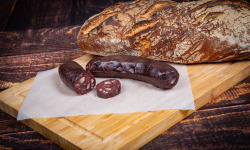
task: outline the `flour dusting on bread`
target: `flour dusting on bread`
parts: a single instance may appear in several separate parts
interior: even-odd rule
[[[107,55],[131,55],[151,58],[153,59],[187,64],[191,63],[214,62],[230,61],[235,60],[250,59],[250,4],[244,0],[236,1],[227,0],[223,1],[217,0],[205,0],[180,3],[168,0],[135,0],[137,1],[120,3],[106,9],[102,12],[92,17],[83,24],[78,36],[78,43],[81,49],[87,53],[106,56]]]

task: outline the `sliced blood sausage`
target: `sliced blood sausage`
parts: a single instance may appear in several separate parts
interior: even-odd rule
[[[165,62],[158,61],[146,58],[133,56],[123,55],[112,55],[114,56],[97,57],[89,61],[87,65],[86,66],[86,70],[89,70],[94,76],[99,77],[111,77],[128,78],[143,81],[151,84],[157,87],[164,89],[168,89],[174,87],[177,83],[179,78],[179,74],[177,70],[176,69]]]
[[[110,98],[115,96],[119,94],[121,90],[121,82],[120,84],[119,80],[113,79],[108,79],[110,80],[105,80],[99,83],[99,85],[98,83],[96,87],[97,93],[97,95],[102,98]]]
[[[59,66],[58,72],[61,79],[67,86],[74,90],[77,94],[81,95],[85,94],[89,92],[95,87],[96,83],[96,81],[93,75],[88,71],[84,70],[82,66],[77,63],[73,61],[69,61],[71,62],[68,62]]]

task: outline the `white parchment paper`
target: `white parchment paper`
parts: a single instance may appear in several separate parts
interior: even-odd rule
[[[150,84],[130,79],[118,79],[121,83],[122,86],[120,94],[112,98],[104,99],[97,97],[95,89],[87,94],[79,96],[72,90],[67,87],[61,80],[58,74],[58,69],[54,69],[38,73],[22,105],[18,113],[17,121],[32,118],[42,118],[55,117],[74,116],[96,114],[126,113],[150,111],[165,110],[172,109],[191,110],[195,109],[193,97],[190,84],[186,66],[184,65],[170,64],[177,69],[180,75],[179,81],[175,87],[171,89],[165,90],[157,88]],[[106,78],[96,78],[97,84]]]

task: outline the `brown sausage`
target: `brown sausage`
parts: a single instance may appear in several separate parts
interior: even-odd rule
[[[95,87],[96,81],[93,75],[88,71],[84,70],[82,66],[77,63],[73,61],[71,61],[64,64],[60,65],[59,70],[58,68],[59,75],[62,81],[69,87],[74,90],[77,94],[81,95],[85,94],[89,92]]]
[[[86,70],[89,70],[94,76],[99,77],[111,77],[128,78],[143,81],[149,83],[150,83],[155,86],[164,89],[168,89],[174,87],[177,83],[179,78],[179,74],[177,70],[176,69],[165,62],[162,62],[146,58],[138,57],[134,56],[120,55],[112,55],[114,56],[97,57],[88,62],[86,66]]]
[[[108,79],[110,80],[105,80],[97,84],[96,88],[98,97],[103,98],[110,98],[115,96],[119,94],[121,90],[121,84],[119,80],[113,79]]]

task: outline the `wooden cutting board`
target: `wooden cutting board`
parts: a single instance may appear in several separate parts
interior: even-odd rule
[[[69,149],[109,149],[137,149],[190,114],[195,111],[187,110],[165,110],[167,111],[144,112],[136,113],[116,114],[94,115],[87,115],[71,117],[49,118],[30,119],[22,121],[24,123],[64,148]],[[243,79],[250,75],[250,60],[243,61],[222,63],[204,64],[188,65],[187,67],[192,90],[195,102],[196,109],[198,109]],[[8,89],[0,93],[0,109],[6,112],[16,118],[18,111],[22,104],[34,79],[34,77],[14,87]],[[86,65],[87,62],[95,56],[92,55],[85,55],[75,60],[82,65]]]

